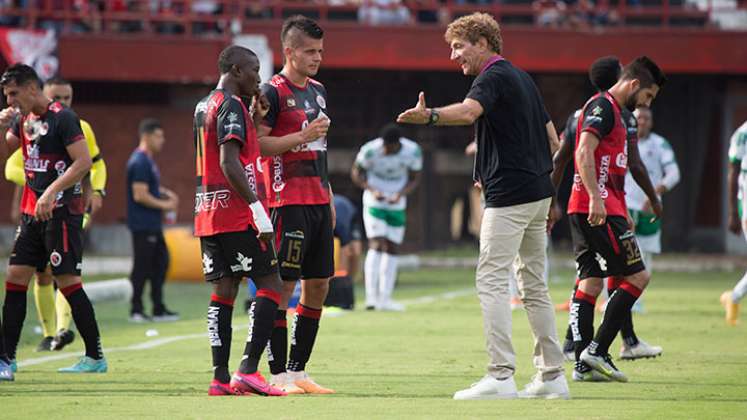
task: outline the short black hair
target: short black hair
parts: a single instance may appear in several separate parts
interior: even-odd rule
[[[231,45],[222,50],[218,59],[218,67],[221,75],[229,72],[234,65],[240,65],[240,58],[245,55],[256,58],[256,54],[250,49],[237,45]]]
[[[50,86],[54,85],[67,86],[71,85],[71,83],[65,79],[61,77],[54,77],[44,82],[45,87],[46,86]]]
[[[660,88],[666,84],[667,78],[655,62],[646,56],[640,56],[624,67],[622,78],[628,80],[636,79],[640,81],[641,85],[641,88],[648,88],[655,84]]]
[[[395,123],[391,123],[384,126],[381,130],[380,135],[384,142],[389,144],[398,142],[401,137],[401,131],[399,126]]]
[[[615,56],[606,56],[598,59],[592,64],[589,70],[589,80],[595,88],[600,91],[606,91],[616,84],[621,74],[621,64],[619,59]]]
[[[142,136],[146,134],[152,134],[157,130],[162,128],[160,121],[154,118],[146,118],[141,120],[139,124],[139,135]]]
[[[315,39],[322,39],[324,35],[324,31],[318,24],[316,21],[308,17],[301,15],[295,15],[286,19],[283,23],[281,31],[281,44],[285,45],[288,37],[288,33],[293,29],[296,29],[309,37]]]
[[[37,73],[31,66],[22,63],[18,63],[7,68],[0,78],[0,86],[4,87],[9,84],[13,83],[19,86],[34,82],[40,87],[42,86],[42,82]]]

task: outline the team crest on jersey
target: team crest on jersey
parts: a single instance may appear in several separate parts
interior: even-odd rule
[[[619,153],[616,157],[616,165],[620,168],[627,168],[627,155],[624,153]]]
[[[41,137],[46,136],[49,130],[49,126],[47,122],[36,119],[27,119],[24,124],[24,131],[27,137],[32,141],[37,141]]]
[[[600,106],[596,106],[592,111],[591,114],[597,116],[599,116],[602,112],[602,108]]]
[[[50,255],[50,262],[52,266],[57,267],[61,264],[62,260],[62,257],[60,253],[56,251],[53,251]]]
[[[296,103],[295,98],[291,97],[289,97],[286,102],[287,107],[292,108],[296,106]]]
[[[326,109],[326,101],[324,97],[320,95],[317,95],[316,97],[316,101],[319,106],[323,109]]]

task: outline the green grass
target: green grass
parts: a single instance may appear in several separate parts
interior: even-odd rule
[[[209,399],[205,395],[211,375],[210,352],[206,337],[193,338],[146,350],[109,352],[109,374],[71,377],[57,374],[55,369],[73,363],[73,358],[21,368],[14,383],[0,383],[0,418],[315,418],[539,418],[672,418],[705,419],[744,418],[747,414],[747,336],[744,324],[735,328],[725,327],[717,297],[741,276],[733,271],[692,274],[657,274],[645,297],[646,314],[635,318],[638,334],[647,341],[664,346],[663,358],[617,364],[631,379],[631,383],[571,383],[572,401],[452,401],[451,395],[483,376],[486,361],[480,311],[475,295],[411,306],[405,314],[356,311],[337,318],[325,318],[309,370],[320,383],[339,390],[333,396],[305,396],[271,399],[230,397]],[[210,290],[207,285],[168,284],[166,294],[169,304],[183,315],[183,321],[170,324],[133,325],[126,322],[126,303],[101,303],[96,306],[105,348],[118,348],[146,341],[145,330],[156,328],[162,337],[206,332],[204,315]],[[467,270],[403,272],[396,297],[401,300],[473,287],[473,273]],[[516,381],[521,387],[534,374],[531,362],[532,340],[524,312],[514,312],[514,344],[517,355]],[[36,319],[31,301],[18,360],[48,355],[32,352],[40,337],[31,332]],[[232,366],[238,363],[247,330],[235,327]],[[551,284],[553,299],[558,303],[568,295],[570,284]],[[246,325],[246,317],[238,309],[234,316],[235,325]],[[557,322],[562,335],[568,314],[560,313]],[[82,342],[77,338],[70,351],[82,351]]]

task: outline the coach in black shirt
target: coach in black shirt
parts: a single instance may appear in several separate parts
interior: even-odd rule
[[[452,50],[451,58],[460,65],[464,74],[477,76],[463,102],[439,108],[426,108],[424,93],[420,93],[417,105],[399,115],[398,121],[402,123],[437,125],[475,125],[477,150],[474,172],[475,180],[482,188],[486,205],[483,215],[480,236],[480,252],[476,278],[477,290],[483,314],[489,361],[487,375],[472,386],[455,394],[454,399],[489,399],[522,397],[539,398],[570,398],[562,366],[563,359],[557,338],[554,310],[543,276],[546,262],[546,220],[554,190],[550,178],[552,167],[552,155],[558,148],[557,135],[534,83],[528,74],[501,57],[502,43],[499,26],[489,14],[477,13],[457,19],[448,26],[445,37]],[[517,254],[521,260],[518,282],[536,342],[534,356],[538,373],[522,392],[518,393],[513,377],[515,369],[515,357],[511,341],[511,314],[509,302],[509,271]]]

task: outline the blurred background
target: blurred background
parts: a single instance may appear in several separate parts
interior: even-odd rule
[[[683,176],[679,185],[664,197],[663,242],[664,252],[683,252],[747,254],[744,239],[727,232],[726,172],[729,136],[747,117],[747,2],[732,0],[468,0],[260,1],[184,0],[0,0],[0,71],[19,60],[32,64],[44,75],[58,74],[73,83],[75,111],[92,125],[108,169],[107,196],[89,234],[89,252],[101,255],[130,255],[130,236],[123,224],[126,210],[125,163],[137,144],[137,124],[142,118],[155,117],[163,123],[167,141],[163,152],[156,156],[163,183],[181,196],[177,223],[188,227],[192,222],[194,179],[192,116],[195,105],[217,82],[217,54],[232,42],[249,46],[262,58],[264,79],[282,66],[279,33],[283,18],[300,13],[317,19],[325,30],[324,61],[317,79],[327,86],[332,127],[329,136],[329,163],[333,189],[360,204],[361,191],[354,187],[348,175],[356,152],[364,142],[378,136],[379,128],[415,103],[418,91],[425,91],[428,104],[435,106],[462,100],[471,82],[449,59],[449,49],[442,37],[446,23],[477,10],[492,13],[502,26],[505,57],[532,74],[559,132],[567,119],[594,92],[585,73],[594,59],[614,53],[625,63],[642,53],[651,56],[671,78],[653,106],[654,130],[672,143]],[[472,127],[440,129],[405,127],[406,135],[421,144],[425,156],[423,183],[410,200],[405,248],[411,252],[476,242],[469,225],[467,192],[471,184],[472,160],[463,153],[473,134]],[[9,253],[14,228],[10,221],[11,182],[0,182],[0,237],[0,253]],[[552,232],[556,247],[569,247],[570,238],[566,223]],[[559,196],[565,202],[571,176]]]

